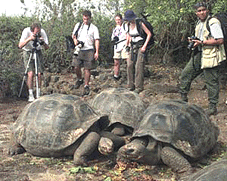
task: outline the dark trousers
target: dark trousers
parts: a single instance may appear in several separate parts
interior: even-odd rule
[[[191,84],[194,79],[199,75],[202,73],[204,74],[205,83],[208,91],[208,98],[209,102],[213,104],[217,104],[218,103],[219,95],[219,69],[218,65],[217,67],[201,69],[201,60],[202,52],[197,52],[199,53],[192,53],[192,56],[190,60],[186,66],[183,70],[180,77],[181,83],[180,88],[180,92],[183,93],[188,93],[190,90]]]

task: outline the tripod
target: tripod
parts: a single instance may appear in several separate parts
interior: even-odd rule
[[[24,84],[25,78],[26,78],[29,66],[30,63],[34,55],[35,70],[36,82],[36,98],[40,97],[39,96],[38,89],[39,88],[38,81],[38,73],[37,60],[38,56],[37,58],[37,51],[36,47],[38,46],[34,46],[33,50],[32,48],[32,53],[31,53],[27,64],[26,69],[24,73],[24,77],[23,78],[22,83],[18,97],[22,96],[21,95]]]

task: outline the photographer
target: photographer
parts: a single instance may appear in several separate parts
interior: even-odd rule
[[[115,80],[119,80],[121,78],[120,73],[120,59],[126,60],[128,58],[128,54],[125,49],[126,43],[126,35],[127,31],[124,28],[122,24],[123,23],[122,16],[121,14],[117,14],[115,17],[116,26],[113,31],[112,34],[111,39],[114,44],[114,57],[113,55],[114,63],[114,73],[113,77]]]
[[[206,3],[204,2],[200,2],[195,5],[196,14],[199,20],[196,26],[195,31],[195,39],[189,39],[190,43],[192,43],[193,49],[192,55],[190,60],[182,72],[180,77],[181,81],[180,90],[182,100],[187,102],[188,100],[187,94],[188,94],[192,82],[196,77],[202,73],[204,74],[205,81],[208,92],[209,107],[207,111],[208,115],[213,115],[217,114],[217,107],[219,96],[219,66],[222,61],[226,59],[224,47],[224,38],[220,23],[218,19],[212,17],[208,22],[209,16],[210,18],[209,12],[210,12]],[[206,27],[207,23],[207,20],[210,28],[210,33]]]
[[[24,64],[25,68],[28,66],[27,76],[28,74],[27,83],[29,93],[29,97],[28,101],[30,102],[34,101],[33,88],[33,78],[35,70],[35,66],[34,57],[30,55],[34,53],[34,48],[36,48],[37,58],[38,79],[39,88],[35,91],[38,91],[38,97],[35,98],[39,98],[40,94],[41,78],[41,73],[43,73],[43,66],[42,51],[41,53],[42,45],[45,49],[49,49],[48,43],[48,39],[45,31],[41,28],[41,24],[37,22],[34,22],[31,27],[28,27],[23,30],[21,38],[18,46],[19,48],[24,50],[23,53]],[[30,63],[29,60],[30,56],[31,57]]]
[[[76,52],[73,57],[73,60],[72,64],[75,68],[76,74],[78,79],[75,86],[74,86],[77,90],[83,83],[82,74],[81,70],[81,66],[84,66],[84,76],[85,82],[83,95],[88,95],[90,92],[89,83],[91,74],[90,70],[95,67],[94,66],[94,60],[97,60],[99,55],[99,33],[98,29],[95,25],[91,23],[91,12],[87,10],[86,9],[83,13],[83,23],[77,23],[74,28],[72,35],[76,48],[78,48],[78,46],[82,41],[83,43],[83,47],[81,46],[80,50]]]

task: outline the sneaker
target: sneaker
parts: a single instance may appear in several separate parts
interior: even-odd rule
[[[29,96],[28,102],[33,102],[35,100],[34,96]]]
[[[90,91],[90,90],[89,86],[85,86],[84,89],[83,95],[89,95]]]
[[[121,76],[120,75],[118,76],[114,75],[113,78],[113,79],[117,81],[120,80]]]
[[[79,80],[77,80],[76,84],[74,86],[75,89],[78,89],[83,83],[83,79]]]

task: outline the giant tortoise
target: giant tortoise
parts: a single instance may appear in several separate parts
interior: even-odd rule
[[[205,113],[203,109],[195,105],[189,105],[188,103],[178,100],[169,100],[150,105],[146,110],[138,128],[134,130],[132,141],[119,149],[118,154],[119,159],[135,161],[147,164],[156,164],[161,161],[177,172],[182,172],[191,170],[191,165],[188,160],[189,158],[193,158],[193,160],[200,158],[212,149],[216,142],[219,134],[219,129],[213,124]]]
[[[222,160],[215,162],[201,170],[189,176],[184,179],[179,179],[182,181],[226,181],[227,179],[227,159],[222,159]]]
[[[135,93],[124,88],[110,88],[105,90],[98,94],[92,99],[91,104],[95,111],[99,112],[101,114],[108,115],[110,122],[109,127],[105,129],[116,135],[120,136],[131,135],[135,126],[139,124],[142,115],[145,110],[146,106],[139,96],[139,95]],[[112,141],[104,136],[103,136],[100,141],[99,147],[99,151],[105,154],[111,153],[114,149],[112,146],[114,145],[116,149],[120,147],[124,142],[123,137],[121,143],[119,138],[118,142],[112,143]]]
[[[51,95],[43,96],[26,106],[12,127],[12,137],[9,152],[10,155],[18,154],[26,151],[36,156],[45,157],[58,157],[70,155],[74,155],[74,163],[85,165],[92,154],[97,148],[100,137],[100,131],[104,129],[109,123],[108,118],[100,116],[96,113],[93,110],[87,103],[77,96],[58,94],[53,94]]]

